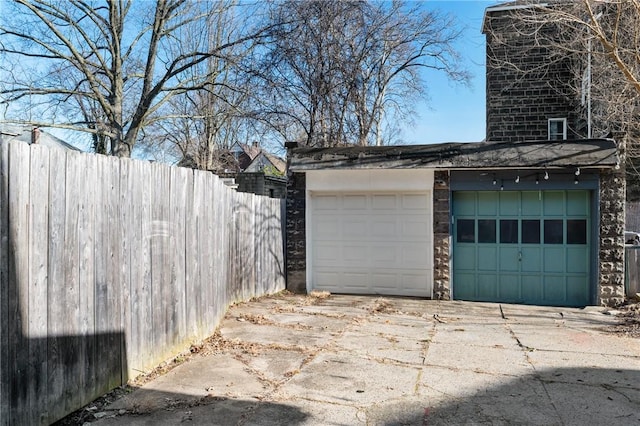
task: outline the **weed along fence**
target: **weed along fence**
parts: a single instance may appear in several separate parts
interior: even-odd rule
[[[211,173],[140,161],[62,151],[22,143],[0,144],[0,424],[49,424],[186,348],[190,342],[207,337],[214,331],[230,303],[284,289],[284,263],[281,200],[234,192]]]

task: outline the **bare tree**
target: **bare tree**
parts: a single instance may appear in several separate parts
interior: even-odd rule
[[[95,150],[121,156],[130,156],[143,128],[160,120],[163,109],[174,97],[197,90],[208,90],[218,82],[206,72],[194,72],[203,64],[213,59],[218,61],[233,60],[231,52],[238,46],[245,46],[260,37],[262,31],[246,32],[212,45],[208,30],[196,35],[192,28],[211,28],[201,24],[213,15],[223,14],[235,6],[233,1],[217,0],[195,2],[184,0],[159,0],[140,2],[129,0],[13,0],[10,6],[5,6],[0,21],[0,52],[3,64],[12,64],[13,69],[5,66],[0,78],[0,101],[8,106],[7,116],[19,120],[30,121],[37,125],[60,127],[93,133]],[[39,120],[24,120],[31,108],[31,117],[38,116]],[[192,37],[189,43],[183,43],[183,35]]]
[[[410,8],[402,1],[374,3],[362,1],[315,0],[306,2],[290,1],[272,3],[271,22],[275,29],[271,34],[271,46],[257,72],[265,83],[263,89],[262,112],[286,138],[301,140],[309,145],[324,146],[347,144],[381,144],[385,138],[384,131],[386,124],[402,119],[411,108],[413,101],[424,93],[425,85],[419,70],[427,68],[443,71],[454,81],[468,82],[468,75],[460,65],[458,56],[452,45],[459,35],[452,19],[424,9],[419,5]]]
[[[168,152],[181,164],[200,169],[217,171],[236,168],[237,162],[229,149],[234,142],[242,140],[242,131],[246,121],[246,115],[243,109],[245,101],[251,94],[250,85],[239,65],[245,57],[251,53],[253,46],[243,44],[229,47],[224,58],[213,56],[192,68],[184,75],[193,76],[206,76],[206,86],[199,90],[187,92],[176,96],[159,110],[158,119],[144,131],[143,145],[150,151]],[[196,49],[204,34],[210,50],[241,37],[246,25],[246,19],[238,20],[234,9],[228,9],[208,16],[197,25],[191,25],[182,37],[181,49]]]

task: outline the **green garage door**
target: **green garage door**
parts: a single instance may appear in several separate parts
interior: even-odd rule
[[[454,219],[453,240],[453,298],[461,300],[485,301],[562,306],[583,306],[591,303],[590,268],[590,191],[458,191],[453,193],[453,215]]]

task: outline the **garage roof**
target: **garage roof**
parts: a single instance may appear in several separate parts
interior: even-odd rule
[[[579,140],[544,141],[509,143],[503,142],[453,143],[422,145],[390,146],[359,146],[316,148],[296,148],[289,144],[290,171],[298,171],[329,169],[364,169],[425,168],[448,169],[470,169],[555,168],[573,167],[592,168],[611,168],[620,164],[615,141],[611,139],[583,139]]]

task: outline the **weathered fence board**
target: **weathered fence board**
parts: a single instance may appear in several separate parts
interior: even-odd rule
[[[635,201],[625,203],[625,230],[629,231],[640,232],[640,202]]]
[[[9,209],[8,198],[9,170],[8,145],[4,144],[0,144],[0,378],[8,378],[10,361],[8,354],[9,347],[8,334],[9,329],[8,302],[9,274]],[[9,424],[9,380],[0,380],[0,425],[5,426]]]
[[[47,386],[48,382],[47,361],[47,317],[48,251],[48,218],[49,196],[48,192],[49,164],[49,150],[40,146],[35,146],[31,151],[30,162],[29,191],[29,246],[28,250],[29,264],[28,298],[29,310],[27,333],[29,337],[29,355],[28,362],[34,379],[27,383],[32,413],[31,419],[40,424],[48,418],[46,411],[48,400]]]
[[[173,224],[174,230],[173,250],[171,256],[175,259],[171,267],[172,286],[171,284],[172,312],[171,311],[174,321],[174,327],[169,340],[172,347],[184,344],[184,340],[187,336],[186,317],[185,280],[185,242],[186,238],[185,221],[186,213],[185,209],[189,182],[188,177],[191,173],[188,169],[173,167],[170,169],[171,175],[171,182],[170,186],[171,190],[169,223]]]
[[[29,185],[24,183],[24,179],[28,179],[28,174],[12,173],[19,170],[29,170],[29,155],[30,151],[28,146],[21,146],[10,149],[9,156],[10,169],[8,202],[9,206],[9,319],[9,356],[10,371],[12,375],[10,382],[10,405],[11,415],[9,423],[14,424],[32,424],[37,420],[33,418],[31,403],[32,397],[26,384],[31,380],[39,380],[33,377],[29,369],[28,302],[29,293],[28,276],[28,243]]]
[[[132,226],[132,200],[130,195],[133,190],[133,182],[130,177],[132,165],[132,160],[124,159],[120,161],[120,176],[118,200],[119,211],[118,222],[119,231],[121,236],[120,240],[121,260],[120,274],[121,290],[121,303],[123,307],[130,306],[131,302],[131,268],[127,266],[131,264],[131,246],[133,243],[128,233]],[[125,381],[132,375],[126,361],[131,354],[129,346],[130,342],[127,337],[131,331],[131,310],[123,308],[121,311],[121,328],[123,332],[124,341],[121,343],[123,348],[121,352],[121,365],[124,367],[122,380]]]
[[[101,213],[97,205],[100,201],[95,192],[96,185],[94,179],[88,178],[96,176],[97,166],[97,155],[72,155],[67,165],[68,170],[80,169],[80,173],[76,176],[73,172],[74,179],[78,179],[76,187],[78,194],[74,195],[77,205],[77,231],[78,255],[78,291],[76,323],[73,330],[69,330],[68,339],[77,350],[74,358],[78,360],[76,367],[67,372],[69,386],[90,390],[93,394],[97,393],[96,372],[97,367],[96,362],[98,349],[94,336],[96,332],[95,303],[95,272],[96,234],[95,217]],[[87,402],[76,395],[79,405]],[[70,337],[77,335],[85,337],[79,338]]]
[[[640,294],[640,246],[626,246],[625,251],[625,286],[626,296],[631,297],[636,297],[637,294]]]
[[[66,203],[65,199],[66,193],[65,185],[66,181],[66,157],[62,150],[50,150],[50,163],[57,165],[49,172],[49,209],[50,217],[48,234],[49,266],[48,297],[58,303],[46,303],[49,318],[65,318],[64,321],[54,321],[48,322],[48,359],[50,363],[48,382],[48,393],[53,399],[62,395],[66,389],[72,389],[76,383],[69,383],[68,378],[76,377],[72,368],[65,368],[66,363],[61,354],[64,343],[60,337],[72,331],[69,327],[69,320],[65,317],[67,311],[73,311],[73,304],[66,300],[67,291],[64,265],[66,261],[65,240],[65,221],[59,219],[65,217]],[[63,405],[74,403],[72,395],[68,395],[61,399],[63,407],[61,411],[70,408]]]
[[[0,424],[49,424],[109,390],[213,333],[230,302],[284,289],[281,201],[236,192],[226,187],[214,174],[139,161],[60,151],[19,143],[0,144]]]

